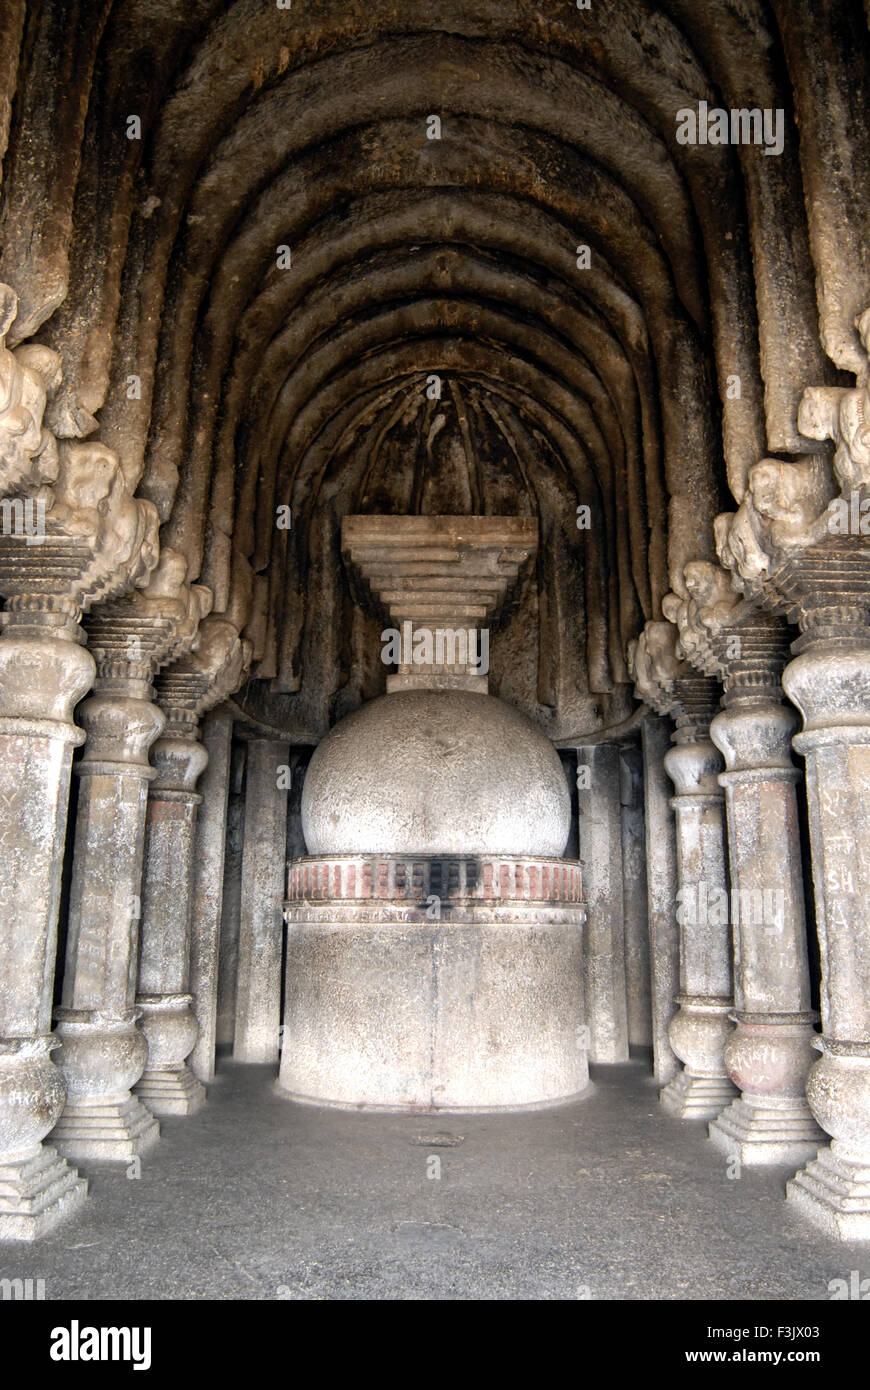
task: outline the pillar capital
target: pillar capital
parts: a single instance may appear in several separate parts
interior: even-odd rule
[[[88,738],[81,759],[75,770],[79,778],[110,773],[121,775],[126,770],[150,780],[154,774],[148,759],[149,749],[163,730],[165,719],[161,711],[146,698],[98,690],[82,703],[78,713]]]
[[[782,701],[781,677],[795,634],[782,619],[764,609],[758,596],[747,595],[740,577],[709,561],[698,560],[687,563],[682,572],[686,595],[670,594],[663,599],[663,611],[679,630],[678,650],[698,671],[723,681],[725,705],[747,706]]]
[[[803,716],[804,726],[793,746],[806,757],[807,794],[822,972],[822,1056],[808,1072],[806,1095],[813,1115],[834,1141],[788,1184],[788,1199],[810,1219],[840,1237],[866,1238],[870,1233],[870,961],[866,904],[870,888],[870,849],[866,811],[870,777],[870,527],[870,449],[866,426],[870,397],[866,368],[854,389],[819,387],[805,391],[798,413],[799,428],[806,437],[834,443],[833,457],[821,454],[793,462],[766,458],[749,471],[746,492],[736,512],[718,517],[715,528],[720,560],[737,575],[745,593],[801,629],[781,683]],[[856,320],[865,353],[870,343],[870,310]]]
[[[98,688],[121,695],[142,693],[142,686],[151,697],[151,683],[160,669],[187,653],[197,642],[200,624],[212,609],[212,593],[206,586],[187,581],[187,562],[184,556],[169,548],[164,547],[144,589],[137,588],[96,606],[84,622],[89,648],[96,659]]]
[[[800,775],[791,758],[792,738],[799,724],[799,719],[794,711],[782,703],[761,705],[755,703],[749,708],[739,706],[727,707],[716,716],[711,725],[711,738],[725,759],[726,771],[719,776],[720,786],[726,787],[752,776],[761,776],[766,782],[778,778],[796,782]]]
[[[73,709],[93,683],[95,665],[92,657],[79,642],[50,634],[41,636],[12,633],[8,627],[0,641],[0,720],[9,734],[56,737],[73,744],[81,743],[85,737],[73,724]]]
[[[665,755],[664,762],[665,769],[674,784],[676,795],[672,800],[708,798],[718,802],[722,799],[718,778],[722,765],[722,758],[719,751],[709,738],[674,744]]]
[[[666,619],[648,622],[635,641],[628,644],[628,663],[638,697],[661,715],[670,715],[675,723],[674,741],[679,744],[709,741],[709,724],[719,706],[719,686],[715,675],[697,671],[688,660],[680,643],[679,630],[675,621]]]
[[[47,403],[59,387],[61,379],[61,361],[59,355],[49,348],[27,345],[12,351],[6,346],[6,339],[18,313],[18,297],[11,286],[0,282],[0,496],[16,495],[25,490],[52,483],[58,475],[57,441],[43,421]]]
[[[635,696],[663,716],[671,714],[675,703],[675,680],[689,674],[688,664],[681,653],[677,651],[678,633],[673,624],[667,620],[649,621],[635,640],[629,642],[627,650],[627,663],[635,688]]]
[[[58,446],[58,472],[54,482],[7,501],[12,519],[0,545],[0,589],[8,601],[3,628],[38,637],[53,629],[55,635],[79,640],[78,626],[83,612],[102,599],[145,583],[156,561],[158,518],[152,503],[131,496],[116,453],[98,441],[76,442],[61,440]]]
[[[787,667],[783,680],[785,690],[803,716],[804,730],[795,741],[795,748],[802,753],[830,742],[859,744],[870,741],[870,631],[860,635],[848,646],[832,646],[823,642],[806,647]]]
[[[201,715],[218,705],[239,687],[246,675],[251,656],[251,644],[240,637],[238,628],[226,615],[210,614],[199,626],[196,642],[157,679],[157,699],[167,715],[167,737],[186,737]]]
[[[792,781],[798,775],[791,758],[791,737],[797,725],[796,716],[783,704],[782,671],[789,656],[792,632],[782,619],[766,611],[757,597],[748,597],[741,592],[742,581],[714,563],[699,560],[688,563],[683,570],[685,597],[672,592],[663,599],[663,610],[680,632],[677,649],[699,670],[723,680],[724,689],[723,709],[716,713],[710,724],[710,737],[726,759],[727,772],[718,778],[721,786],[729,785],[730,774],[772,776],[776,767]]]
[[[186,737],[176,723],[158,739],[152,750],[152,756],[156,771],[151,794],[153,799],[166,799],[177,796],[189,796],[196,805],[201,800],[195,790],[197,781],[207,765],[208,757],[207,751],[198,736],[198,722],[195,717]]]
[[[870,452],[866,425],[870,404],[867,370],[855,388],[813,387],[804,392],[798,412],[798,427],[806,437],[835,444],[832,457],[820,453],[797,461],[764,459],[749,471],[746,492],[736,512],[716,519],[717,548],[723,565],[738,574],[746,592],[799,625],[801,634],[793,649],[798,653],[819,642],[846,648],[867,638],[870,613]],[[865,353],[870,342],[870,313],[869,309],[855,320]]]

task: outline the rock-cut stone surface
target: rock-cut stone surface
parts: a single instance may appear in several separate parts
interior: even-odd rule
[[[524,715],[498,699],[465,691],[420,691],[395,692],[374,701],[341,721],[316,749],[308,769],[302,797],[303,830],[309,854],[356,853],[482,854],[559,856],[564,852],[570,824],[570,802],[566,779],[554,747]]]

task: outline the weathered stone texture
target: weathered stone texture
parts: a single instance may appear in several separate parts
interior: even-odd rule
[[[236,1015],[233,1054],[236,1060],[250,1062],[277,1061],[279,1054],[283,935],[281,909],[285,871],[288,746],[272,740],[254,739],[248,744],[236,989]]]
[[[277,1060],[284,854],[309,877],[313,900],[291,898],[285,1022],[300,1051],[282,1054],[283,1089],[332,1102],[532,1104],[582,1090],[587,1058],[615,1063],[652,1041],[654,1073],[675,1113],[714,1119],[713,1134],[749,1161],[795,1156],[823,1128],[833,1141],[789,1185],[794,1207],[841,1238],[870,1231],[870,963],[867,805],[870,505],[870,63],[866,7],[852,0],[542,2],[326,0],[284,7],[258,0],[5,0],[0,19],[0,1238],[39,1235],[81,1200],[83,1184],[42,1141],[54,1123],[64,1154],[133,1157],[157,1135],[129,1090],[173,1114],[197,1107],[220,1041],[248,1060]],[[400,858],[479,860],[484,874],[439,922],[391,895]],[[492,637],[486,674],[463,658],[383,662],[386,622],[418,632],[440,619]],[[556,749],[576,750],[592,781],[578,791],[585,906],[565,900],[553,875],[570,839],[570,800]],[[66,960],[55,963],[72,752],[86,734],[72,856]],[[341,855],[373,856],[381,919],[345,892]],[[776,930],[701,905],[782,890]],[[792,741],[805,763],[813,864],[800,864]],[[513,902],[484,878],[513,859],[541,865]],[[277,770],[311,759],[289,834]],[[816,1038],[805,941],[815,926],[821,954],[821,1036]],[[812,870],[817,922],[804,921],[802,887]],[[729,139],[708,138],[716,102]],[[239,776],[242,743],[249,759],[244,807]]]

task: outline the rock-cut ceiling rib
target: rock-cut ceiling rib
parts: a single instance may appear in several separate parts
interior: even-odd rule
[[[179,549],[225,607],[234,563],[248,560],[258,578],[257,661],[244,701],[297,738],[315,737],[382,683],[373,619],[350,601],[339,548],[341,516],[364,511],[535,515],[541,538],[536,573],[493,651],[494,687],[530,712],[554,738],[627,712],[626,646],[671,588],[681,591],[683,563],[711,555],[713,515],[743,492],[748,469],[767,452],[810,452],[796,427],[797,402],[808,383],[836,382],[859,361],[850,317],[870,298],[868,251],[849,231],[833,244],[837,208],[866,206],[870,179],[848,112],[867,87],[866,26],[848,3],[598,0],[586,11],[569,4],[463,0],[444,15],[417,1],[293,5],[132,0],[27,7],[14,0],[2,24],[21,61],[14,135],[4,158],[3,277],[20,286],[19,328],[61,351],[68,433],[94,433],[118,451],[127,479],[159,508],[163,544]],[[700,103],[783,110],[783,151],[678,143],[676,112]],[[820,126],[818,92],[832,105],[831,130]],[[276,527],[276,508],[290,507],[291,529]]]

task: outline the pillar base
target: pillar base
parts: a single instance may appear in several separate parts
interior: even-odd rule
[[[154,1116],[185,1116],[194,1114],[202,1107],[206,1098],[206,1089],[185,1063],[180,1068],[169,1071],[147,1070],[134,1088],[135,1093]]]
[[[158,1121],[136,1098],[129,1096],[122,1100],[72,1104],[68,1102],[60,1119],[51,1134],[52,1143],[62,1156],[79,1160],[92,1160],[125,1162],[150,1150],[159,1140],[160,1133]]]
[[[708,1120],[714,1119],[737,1095],[737,1089],[728,1077],[709,1077],[692,1075],[683,1069],[660,1093],[660,1102],[669,1113],[679,1119]]]
[[[736,1156],[742,1165],[751,1166],[803,1163],[814,1157],[827,1137],[817,1124],[804,1099],[799,1097],[753,1099],[744,1094],[725,1109],[709,1126],[709,1136],[714,1145],[729,1156]]]
[[[51,1145],[41,1145],[37,1152],[27,1158],[0,1164],[0,1240],[32,1241],[41,1237],[55,1228],[81,1207],[87,1194],[87,1181],[71,1168]]]
[[[821,1150],[817,1157],[787,1183],[787,1201],[809,1221],[837,1239],[870,1241],[870,1156],[850,1156],[834,1141],[830,1146]]]

